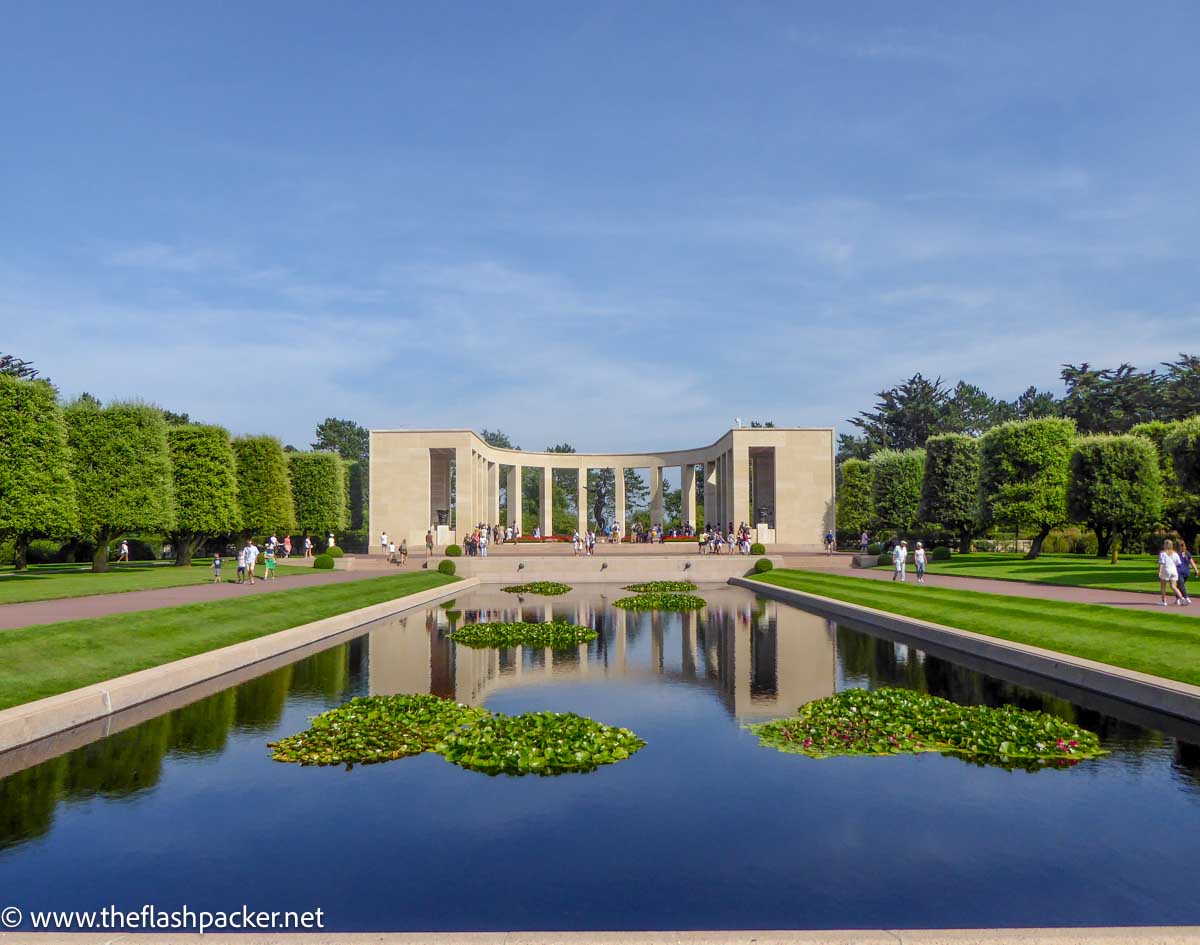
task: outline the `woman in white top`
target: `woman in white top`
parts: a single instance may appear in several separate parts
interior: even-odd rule
[[[925,572],[927,559],[926,552],[922,542],[918,541],[915,548],[914,555],[914,561],[916,569],[916,579],[918,584],[924,584]]]
[[[1169,539],[1164,541],[1163,548],[1159,556],[1159,564],[1158,575],[1160,582],[1161,606],[1167,606],[1166,596],[1168,585],[1174,595],[1177,606],[1183,606],[1183,597],[1178,587],[1178,576],[1180,559],[1174,548],[1173,542]]]

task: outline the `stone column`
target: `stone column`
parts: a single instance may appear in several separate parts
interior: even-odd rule
[[[519,465],[514,465],[509,470],[507,488],[507,500],[508,524],[515,528],[520,526],[522,520],[523,480],[523,468]]]
[[[496,462],[488,462],[489,511],[490,523],[494,526],[500,523],[500,464]]]
[[[680,467],[681,479],[681,524],[686,527],[688,525],[696,526],[697,511],[696,494],[696,464],[686,464]]]
[[[731,455],[732,478],[731,476],[732,518],[736,529],[744,521],[753,528],[750,506],[750,484],[749,480],[750,466],[749,448],[736,440]]]
[[[553,469],[549,466],[542,466],[541,486],[539,494],[540,505],[539,512],[541,529],[543,537],[552,534],[552,498],[553,480],[552,475]]]
[[[705,470],[703,487],[704,493],[704,524],[715,522],[717,517],[717,463],[713,460],[707,460],[704,465]]]
[[[615,498],[615,523],[619,525],[622,539],[626,536],[626,505],[624,467],[615,467],[614,472]]]
[[[650,509],[651,526],[663,524],[664,514],[663,475],[663,466],[651,466]]]
[[[455,465],[456,469],[455,490],[455,541],[461,545],[473,524],[475,511],[473,503],[474,489],[474,471],[473,451],[469,447],[455,449]]]
[[[586,467],[580,467],[577,471],[578,492],[577,527],[581,535],[586,534],[588,522],[588,494],[587,483],[588,471]]]

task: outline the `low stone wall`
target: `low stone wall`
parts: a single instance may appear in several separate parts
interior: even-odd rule
[[[458,594],[477,586],[479,581],[468,579],[327,618],[120,677],[104,682],[0,711],[0,753],[93,722],[153,700],[338,635],[367,623]]]
[[[627,583],[658,580],[688,580],[698,583],[725,583],[731,578],[744,576],[761,556],[729,555],[661,555],[570,557],[504,556],[454,558],[457,575],[477,578],[483,583],[522,583],[534,581],[559,581],[571,584],[604,583]],[[776,568],[783,566],[783,558],[766,555]]]
[[[738,577],[730,579],[730,583],[782,602],[796,604],[826,616],[862,623],[894,633],[919,644],[927,642],[983,659],[1036,676],[1059,682],[1192,722],[1200,722],[1200,687],[1024,644],[933,623],[810,593]]]

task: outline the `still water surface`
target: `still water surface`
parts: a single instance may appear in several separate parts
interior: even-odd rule
[[[480,589],[445,607],[375,625],[364,636],[0,781],[0,904],[30,909],[158,908],[323,910],[335,929],[616,929],[1035,926],[1039,925],[1200,924],[1200,750],[1195,745],[998,679],[738,589],[705,591],[710,607],[698,614],[623,614],[595,589],[548,601]],[[648,745],[630,760],[586,775],[512,778],[470,773],[431,754],[351,771],[272,763],[265,743],[306,727],[308,717],[362,693],[431,692],[506,712],[568,710],[635,730]],[[798,705],[848,686],[917,688],[961,702],[1017,703],[1069,717],[1100,733],[1113,755],[1063,771],[1009,772],[939,756],[814,760],[761,748],[743,724],[790,713]],[[452,621],[548,617],[550,613],[597,628],[599,639],[573,651],[478,651],[455,647],[447,637]]]

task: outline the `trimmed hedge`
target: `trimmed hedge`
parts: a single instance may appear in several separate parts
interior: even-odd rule
[[[456,544],[451,544],[446,547],[445,553],[447,557],[458,557],[462,555],[462,549],[460,545]]]
[[[773,563],[767,558],[759,558],[754,565],[754,571],[757,573],[764,573],[773,569]]]
[[[343,549],[335,545],[327,548],[323,554],[333,558],[339,558],[344,557],[345,553]]]
[[[883,554],[883,545],[879,542],[870,542],[867,547],[867,554],[878,555]]]
[[[750,553],[756,555],[762,555],[766,553],[765,546],[761,543],[756,542],[751,544],[750,549]]]
[[[456,572],[456,566],[454,562],[449,560],[442,560],[438,565],[437,569],[439,573],[450,576],[454,576]]]
[[[946,561],[951,559],[951,548],[944,546],[939,546],[932,549],[930,553],[930,560],[935,561]]]
[[[334,568],[334,557],[328,554],[322,554],[313,559],[313,569],[321,569],[328,570]]]

